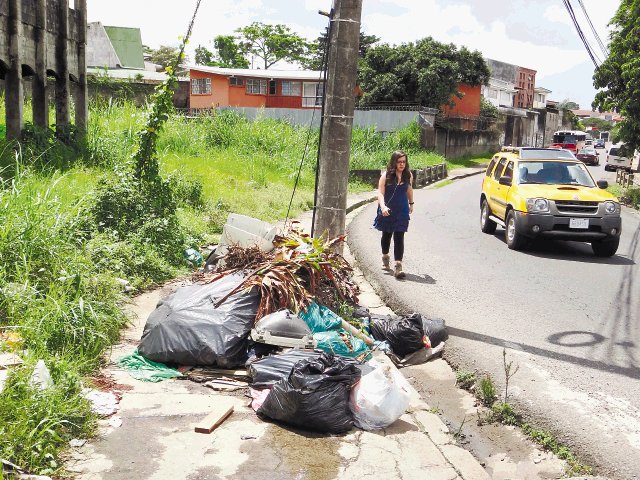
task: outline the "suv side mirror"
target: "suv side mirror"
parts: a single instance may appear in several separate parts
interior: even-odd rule
[[[512,177],[510,176],[504,175],[499,178],[499,183],[500,185],[511,186],[512,184]]]
[[[597,181],[597,186],[601,189],[607,189],[609,185],[607,180],[602,179]]]

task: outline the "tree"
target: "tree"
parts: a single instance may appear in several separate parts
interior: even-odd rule
[[[638,55],[640,48],[640,0],[621,0],[620,5],[609,25],[613,26],[609,44],[609,56],[596,70],[593,78],[595,87],[603,90],[597,93],[592,106],[602,111],[617,111],[625,118],[619,125],[619,133],[621,140],[627,144],[631,151],[640,147],[640,63]]]
[[[199,45],[195,50],[195,63],[198,65],[211,66],[215,66],[217,65],[214,59],[214,54],[205,47]]]
[[[225,36],[221,35],[214,38],[214,45],[216,51],[212,52],[200,45],[195,49],[195,58],[196,64],[210,66],[217,66],[227,68],[249,68],[249,63],[245,56],[245,51],[237,40],[232,36]]]
[[[454,44],[443,44],[428,37],[421,40],[395,46],[384,44],[369,48],[360,66],[359,84],[364,92],[360,103],[367,104],[382,102],[408,102],[417,103],[427,107],[438,108],[450,102],[453,95],[462,96],[458,89],[459,84],[478,85],[487,83],[491,73],[479,51],[470,51],[464,47],[458,49]]]
[[[244,52],[259,58],[263,60],[264,70],[272,66],[278,61],[283,60],[293,63],[301,63],[308,49],[307,42],[301,37],[294,33],[286,26],[282,24],[272,25],[255,22],[250,25],[236,30],[241,36],[240,44]]]
[[[180,52],[180,48],[162,45],[157,49],[149,49],[150,61],[160,65],[166,70],[167,67],[173,64]],[[175,73],[180,74],[186,71],[186,66],[188,62],[188,57],[184,55],[178,66]]]
[[[558,104],[558,108],[562,110],[576,110],[580,109],[580,105],[577,103],[567,98],[562,101]]]
[[[493,104],[489,101],[482,97],[481,96],[480,103],[480,116],[492,118],[497,118],[499,114],[498,108]]]
[[[325,31],[314,41],[308,44],[308,49],[304,59],[301,63],[306,69],[313,70],[321,70],[323,66],[322,64],[328,40],[328,31],[326,28]],[[380,38],[374,35],[367,35],[362,31],[360,31],[359,42],[359,57],[363,59],[367,52],[375,43],[379,42]]]
[[[610,131],[613,127],[613,123],[609,121],[599,118],[593,117],[582,119],[582,123],[587,127],[595,127],[601,131]]]

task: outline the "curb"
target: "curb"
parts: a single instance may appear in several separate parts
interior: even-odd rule
[[[490,476],[475,457],[469,452],[457,444],[446,424],[435,414],[430,411],[431,407],[414,387],[409,383],[411,400],[409,408],[403,417],[418,428],[429,440],[448,464],[458,475],[458,479],[467,480],[490,480]],[[361,304],[373,313],[381,313],[394,312],[387,302],[379,296],[375,288],[366,277],[349,245],[345,244],[345,256],[352,266],[357,283],[361,290]],[[374,352],[374,358],[384,364],[394,369],[404,376],[399,368],[382,352]],[[368,301],[362,301],[365,295]],[[351,220],[347,219],[347,226]]]

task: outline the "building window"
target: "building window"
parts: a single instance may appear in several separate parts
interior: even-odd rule
[[[243,78],[235,77],[230,77],[229,80],[229,84],[232,86],[244,86],[244,80]]]
[[[286,81],[282,81],[282,96],[301,96],[301,82]]]
[[[303,88],[302,107],[314,107],[322,105],[322,99],[324,88],[324,83],[310,83],[304,83]]]
[[[211,78],[195,78],[191,80],[191,93],[195,95],[203,94],[204,95],[211,95]]]
[[[246,84],[246,93],[251,94],[260,94],[265,95],[267,90],[267,83],[266,79],[247,79]]]
[[[491,87],[488,91],[488,97],[493,99],[497,99],[498,95],[498,91],[495,89],[491,89]]]
[[[269,95],[276,95],[277,91],[277,87],[276,82],[275,80],[270,80],[269,83]]]

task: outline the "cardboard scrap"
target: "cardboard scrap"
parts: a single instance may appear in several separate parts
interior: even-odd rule
[[[226,402],[222,402],[215,406],[212,412],[207,415],[199,424],[195,426],[195,432],[209,434],[216,428],[233,412],[234,408],[232,404]]]

